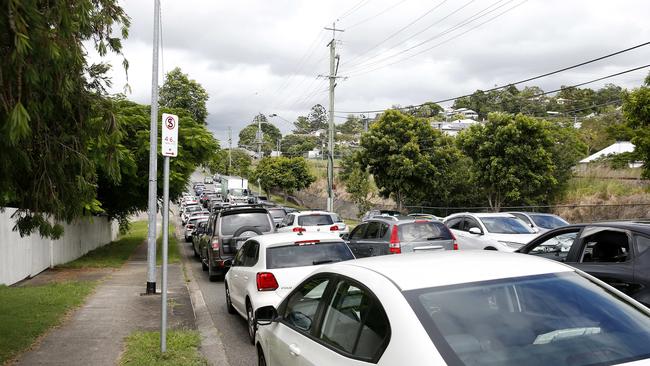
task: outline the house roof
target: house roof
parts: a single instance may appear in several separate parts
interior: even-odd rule
[[[603,149],[580,161],[580,163],[588,163],[608,155],[614,155],[623,153],[628,152],[633,152],[635,148],[635,145],[628,141],[623,141],[621,142],[617,142]]]

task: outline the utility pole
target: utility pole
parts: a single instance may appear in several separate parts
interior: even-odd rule
[[[228,175],[232,174],[231,173],[232,165],[232,153],[231,155],[232,149],[232,139],[231,128],[229,125],[228,130],[228,147],[229,145],[228,153],[228,157],[229,161],[228,166]]]
[[[256,138],[258,146],[258,159],[261,159],[262,157],[261,153],[262,139],[261,120],[261,114],[259,114],[257,120],[258,118],[258,125],[257,138]]]
[[[338,65],[339,57],[336,53],[336,32],[341,32],[345,31],[336,28],[336,23],[333,23],[332,29],[327,27],[324,29],[332,31],[332,38],[328,45],[330,49],[330,70],[328,78],[329,78],[329,108],[328,149],[328,188],[327,211],[333,212],[333,203],[334,199],[333,190],[333,166],[334,144],[334,91],[336,84]]]
[[[364,128],[363,126],[364,132],[364,133],[368,131],[368,119],[365,115],[361,115],[363,122]]]
[[[146,289],[146,294],[151,295],[156,293],[156,240],[157,196],[157,150],[158,102],[158,73],[160,14],[160,0],[154,0],[154,21],[152,75],[151,103],[150,126],[150,148],[149,171],[148,200],[148,240],[147,261],[148,265]]]

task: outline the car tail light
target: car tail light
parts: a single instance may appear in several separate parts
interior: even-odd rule
[[[294,232],[305,232],[306,230],[305,228],[299,227],[295,227],[291,230]]]
[[[296,241],[295,244],[300,246],[303,245],[307,245],[320,243],[320,240],[304,240],[300,241]]]
[[[394,225],[392,229],[391,235],[389,243],[389,251],[394,254],[400,254],[401,252],[401,247],[398,235],[398,226]]]
[[[258,272],[256,278],[257,287],[258,291],[274,291],[279,287],[276,279],[273,273],[267,272]]]
[[[428,223],[429,221],[430,220],[419,219],[414,221],[416,223]]]
[[[211,246],[213,250],[218,251],[220,247],[220,244],[218,238],[214,238],[213,240],[212,238]]]
[[[341,230],[339,228],[339,226],[335,225],[330,227],[330,231],[337,231]]]
[[[453,241],[453,250],[459,250],[458,243],[457,244],[457,239],[451,230],[445,225]]]

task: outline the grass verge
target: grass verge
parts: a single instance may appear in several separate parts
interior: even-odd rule
[[[30,347],[37,338],[51,327],[59,324],[66,313],[83,303],[85,299],[93,290],[97,283],[91,281],[85,282],[72,281],[72,282],[55,283],[41,286],[12,287],[0,286],[0,364],[13,357],[22,351]]]
[[[91,251],[85,255],[75,260],[59,266],[61,268],[117,268],[122,266],[128,259],[136,248],[146,239],[147,233],[147,221],[139,221],[132,223],[130,231],[115,241]]]
[[[170,223],[169,227],[168,244],[168,264],[176,263],[180,263],[180,253],[178,243],[178,239],[175,233],[175,225]],[[157,262],[158,265],[162,264],[162,236],[159,236],[157,240],[157,246],[156,250]]]
[[[197,331],[177,330],[167,332],[167,352],[161,355],[159,342],[160,336],[160,332],[135,332],[126,338],[126,349],[120,361],[119,365],[207,365],[207,361],[201,356],[198,350],[200,343],[200,336]]]

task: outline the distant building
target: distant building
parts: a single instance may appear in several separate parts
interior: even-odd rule
[[[270,156],[273,157],[280,157],[282,155],[281,151],[277,151],[273,150],[272,152],[271,150]]]
[[[579,163],[581,165],[585,165],[593,162],[605,157],[612,155],[617,155],[622,153],[633,152],[635,149],[635,145],[628,141],[623,141],[621,142],[617,142],[593,154],[586,158],[582,159]],[[630,168],[636,168],[641,166],[643,162],[635,162],[630,164]]]
[[[459,132],[468,128],[476,124],[481,123],[472,119],[461,119],[463,120],[458,120],[447,122],[443,122],[437,121],[431,122],[432,127],[438,130],[447,135],[452,136],[456,136]]]
[[[452,109],[454,108],[447,108],[445,111],[445,116],[448,118],[452,118],[457,115],[459,115],[463,117],[463,119],[472,119],[474,120],[478,119],[478,113],[470,109],[466,108]]]
[[[310,159],[316,159],[321,157],[321,151],[318,149],[314,149],[312,150],[307,152],[307,158]]]

